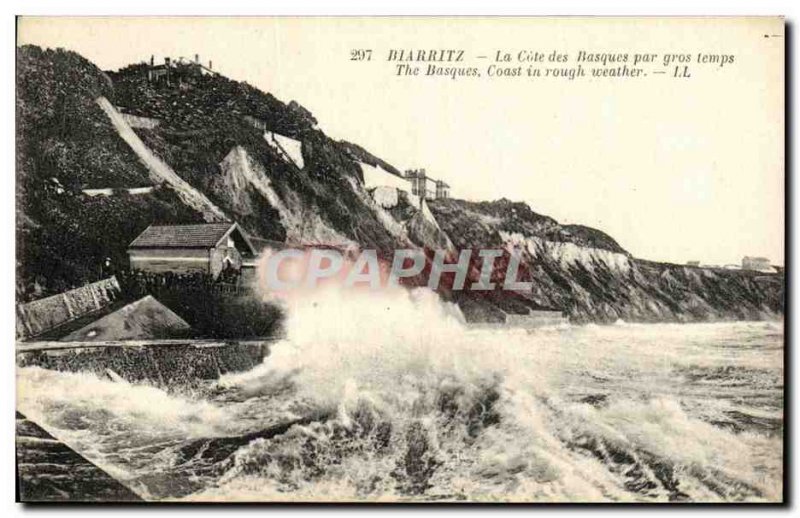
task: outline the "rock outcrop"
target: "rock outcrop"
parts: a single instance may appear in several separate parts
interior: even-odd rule
[[[784,284],[782,276],[745,271],[695,267],[645,261],[634,258],[609,236],[592,228],[559,225],[554,219],[534,213],[527,205],[506,201],[472,203],[455,200],[441,200],[430,203],[432,212],[441,226],[457,247],[477,246],[521,250],[523,265],[533,283],[531,293],[520,294],[537,306],[562,309],[575,321],[614,322],[618,320],[651,322],[677,321],[755,320],[777,318],[783,313]]]

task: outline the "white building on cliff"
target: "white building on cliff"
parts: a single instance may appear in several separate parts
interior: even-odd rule
[[[381,167],[359,162],[363,175],[365,188],[372,189],[379,187],[392,187],[402,190],[411,195],[428,200],[450,198],[450,186],[445,182],[427,176],[425,169],[409,170],[402,176],[386,170]]]

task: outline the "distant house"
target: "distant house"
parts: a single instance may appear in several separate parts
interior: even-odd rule
[[[415,197],[416,203],[420,200],[426,200],[445,199],[450,197],[450,185],[443,181],[428,176],[425,169],[413,169],[407,170],[402,174],[390,171],[378,164],[369,164],[359,160],[358,162],[361,167],[364,187],[369,190],[386,187],[401,190]]]
[[[365,188],[369,190],[380,187],[386,187],[398,189],[404,191],[411,195],[412,185],[410,180],[405,177],[386,170],[378,164],[374,165],[358,161],[361,169]]]
[[[245,263],[251,264],[257,254],[252,244],[236,223],[210,223],[200,224],[157,226],[151,225],[140,234],[129,246],[127,250],[131,269],[156,273],[174,272],[178,274],[197,273],[207,273],[217,278],[223,270],[230,269],[240,271]]]
[[[699,267],[700,265],[700,261],[696,260],[689,260],[691,261],[687,261],[686,265],[688,266]]]
[[[772,268],[769,259],[762,257],[755,257],[745,256],[742,260],[742,269],[748,270],[752,270],[764,272],[772,272],[776,271]]]
[[[439,180],[435,180],[435,199],[445,199],[449,198],[449,192],[450,186],[446,182]]]

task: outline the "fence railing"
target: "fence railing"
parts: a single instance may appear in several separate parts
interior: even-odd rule
[[[151,294],[157,297],[159,292],[168,291],[242,295],[252,293],[250,287],[239,282],[238,277],[227,280],[214,279],[211,275],[199,273],[195,274],[165,274],[138,272],[122,272],[118,274],[123,291],[137,296]]]

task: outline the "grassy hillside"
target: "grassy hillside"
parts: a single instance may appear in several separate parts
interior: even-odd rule
[[[81,189],[100,187],[137,187],[151,184],[146,169],[116,133],[106,116],[93,100],[100,95],[113,96],[110,79],[91,63],[76,53],[62,50],[43,50],[33,46],[23,46],[17,50],[17,234],[17,295],[22,301],[65,290],[98,278],[103,259],[110,256],[119,264],[126,263],[125,248],[140,231],[153,221],[199,221],[199,216],[182,205],[172,191],[160,188],[149,194],[103,198],[92,198],[82,195]]]
[[[171,84],[149,82],[147,74],[148,65],[135,64],[107,74],[114,84],[115,103],[129,113],[158,118],[167,129],[177,131],[193,131],[210,127],[226,118],[236,123],[245,115],[267,121],[271,130],[292,137],[299,137],[311,130],[317,123],[312,114],[295,102],[283,103],[270,94],[261,91],[246,83],[232,80],[220,75],[194,75],[188,65],[180,66]],[[183,73],[182,81],[177,77]]]

